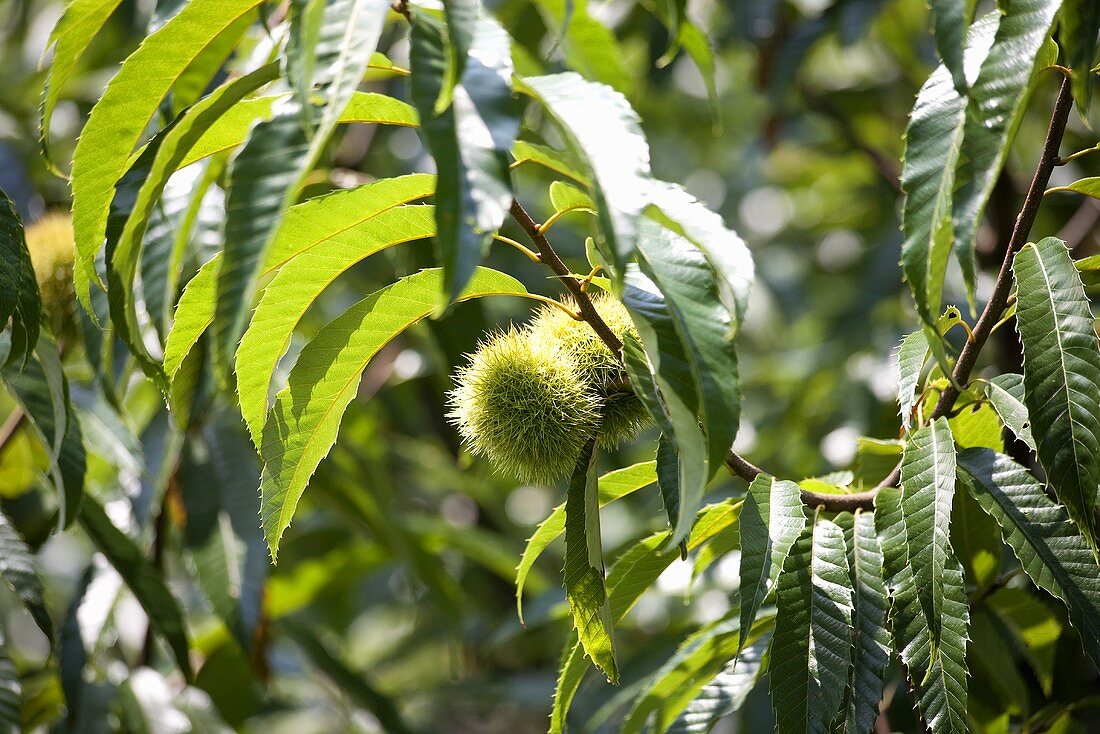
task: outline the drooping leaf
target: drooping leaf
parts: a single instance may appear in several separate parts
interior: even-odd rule
[[[934,657],[940,643],[940,625],[944,615],[945,593],[945,576],[949,567],[957,565],[950,543],[951,512],[955,489],[956,459],[953,437],[946,418],[938,418],[929,425],[914,432],[906,447],[901,468],[902,510],[906,535],[908,566],[912,572],[915,588],[931,634]]]
[[[308,50],[314,55],[308,87],[316,87],[322,102],[320,109],[292,98],[275,105],[272,119],[257,123],[231,169],[225,232],[226,246],[218,276],[218,303],[215,311],[214,348],[216,363],[228,369],[246,324],[262,268],[288,208],[295,201],[301,184],[320,156],[338,122],[363,77],[380,36],[389,4],[381,0],[332,0],[320,12],[318,37]]]
[[[858,510],[854,516],[838,515],[838,521],[845,529],[853,601],[852,618],[852,666],[849,681],[848,702],[840,730],[848,734],[865,734],[872,730],[879,713],[879,705],[883,692],[885,670],[890,658],[890,637],[886,624],[888,602],[883,573],[883,555],[876,532],[874,514]]]
[[[678,521],[680,496],[679,482],[680,476],[678,459],[675,444],[663,434],[658,441],[657,454],[657,482],[664,510],[669,522],[669,527],[673,529]]]
[[[76,244],[76,263],[74,274],[78,294],[86,310],[91,310],[89,288],[92,283],[101,284],[93,263],[104,242],[109,207],[115,183],[124,173],[133,149],[170,88],[193,60],[226,28],[259,4],[262,0],[196,0],[189,3],[161,29],[146,38],[140,47],[128,57],[93,109],[80,137],[74,154],[72,176],[73,200],[73,222]]]
[[[720,620],[704,627],[684,640],[676,651],[646,683],[623,722],[620,734],[639,734],[649,722],[653,731],[667,731],[693,701],[707,683],[724,674],[728,667],[731,678],[741,661],[734,661],[742,634],[739,623],[739,615],[736,610]],[[752,640],[748,648],[749,660],[745,665],[759,670],[759,662],[754,667],[751,659],[755,655],[759,661],[760,651],[751,649],[768,638],[772,620],[744,635]],[[737,691],[743,698],[747,690]],[[732,691],[726,688],[725,695],[732,695]],[[712,707],[718,702],[710,698]]]
[[[591,438],[584,449],[570,480],[566,504],[564,584],[575,630],[585,653],[613,684],[617,684],[619,676],[610,606],[605,585],[597,484],[594,468],[595,456],[595,441]]]
[[[1100,475],[1100,350],[1087,297],[1064,243],[1055,238],[1046,238],[1035,244],[1028,244],[1014,257],[1013,270],[1017,284],[1017,326],[1024,352],[1024,400],[1037,442],[1037,455],[1046,472],[1047,479],[1092,547],[1097,546],[1094,512]]]
[[[639,218],[648,201],[650,184],[649,149],[636,114],[621,94],[602,84],[588,81],[573,72],[524,78],[517,86],[537,99],[560,128],[570,151],[585,163],[591,182],[589,192],[598,206],[602,234],[598,242],[601,255],[612,268],[613,281],[622,281],[625,263],[637,246]],[[593,119],[601,120],[599,125],[590,124]]]
[[[38,339],[40,316],[42,306],[37,282],[25,240],[23,225],[15,209],[14,204],[4,191],[0,189],[0,333],[10,329],[7,353],[0,352],[0,366],[22,364],[33,351]]]
[[[19,734],[24,731],[21,713],[23,702],[23,688],[19,674],[8,652],[8,641],[5,632],[0,632],[0,732],[7,734]]]
[[[277,76],[277,65],[269,64],[256,71],[223,85],[184,113],[150,142],[134,160],[116,187],[106,233],[107,237],[106,251],[108,294],[113,329],[140,361],[152,367],[152,362],[142,337],[137,310],[134,283],[141,259],[144,236],[158,201],[169,178],[192,145],[228,110],[253,91]]]
[[[38,626],[52,643],[54,636],[54,627],[46,606],[43,591],[42,582],[35,564],[34,555],[6,516],[0,514],[0,575],[19,597]]]
[[[192,676],[189,655],[188,637],[180,607],[164,582],[162,573],[148,560],[130,538],[113,524],[101,505],[94,498],[86,497],[81,505],[80,524],[95,546],[118,572],[148,615],[150,623],[166,640],[180,669],[189,681]]]
[[[461,73],[447,84],[447,72],[456,73],[460,48],[455,47],[457,30],[450,26],[453,55],[448,65],[447,34],[442,22],[426,10],[415,13],[411,41],[411,96],[420,114],[422,135],[436,163],[440,183],[436,198],[437,252],[445,274],[446,288],[444,304],[449,304],[457,297],[488,250],[493,233],[502,225],[513,196],[507,158],[519,128],[519,114],[511,89],[512,65],[508,35],[496,21],[483,17],[474,21],[468,59],[463,55]],[[450,101],[443,110],[437,109],[437,102],[445,97]],[[453,2],[446,4],[449,19],[456,9]]]
[[[898,361],[898,399],[903,427],[907,430],[911,424],[913,408],[916,404],[917,396],[916,392],[928,352],[929,345],[925,331],[922,329],[911,333],[902,340],[897,353]]]
[[[716,275],[718,287],[723,303],[733,316],[735,325],[739,325],[744,319],[755,274],[755,269],[751,253],[743,240],[723,222],[722,218],[679,186],[661,181],[654,181],[651,190],[652,202],[662,216],[655,217],[675,232],[685,237],[700,249]]]
[[[800,732],[827,733],[843,704],[852,656],[851,628],[853,599],[843,531],[832,521],[818,517],[803,529],[787,557],[777,583],[777,610],[770,665],[772,699],[778,734]]]
[[[648,219],[642,223],[643,241],[639,241],[642,272],[630,272],[623,297],[648,354],[649,371],[663,408],[655,418],[678,448],[680,468],[680,490],[679,519],[674,528],[674,543],[687,536],[690,522],[701,503],[706,482],[720,469],[736,434],[740,411],[740,393],[737,375],[737,360],[733,345],[733,318],[720,301],[715,276],[700,251],[680,236]]]
[[[624,53],[614,33],[605,25],[589,13],[587,0],[538,0],[535,4],[547,25],[559,40],[554,49],[561,47],[567,66],[577,71],[586,78],[605,84],[619,92],[629,94],[634,83],[623,63]]]
[[[964,98],[967,94],[967,81],[965,76],[963,55],[965,35],[970,21],[969,16],[973,3],[966,0],[930,0],[933,36],[941,59],[944,65],[949,71],[956,91]]]
[[[526,163],[535,163],[569,178],[586,187],[590,185],[590,178],[584,171],[586,164],[577,156],[570,152],[557,150],[544,145],[524,140],[518,140],[513,144],[512,153],[516,166]]]
[[[322,329],[304,349],[289,376],[286,386],[278,395],[265,423],[261,453],[264,465],[261,481],[261,520],[272,557],[276,560],[279,540],[290,523],[299,499],[318,464],[328,453],[336,439],[343,412],[357,391],[360,376],[373,355],[395,336],[433,311],[440,291],[442,274],[439,270],[424,270],[378,291],[352,306]],[[490,270],[478,270],[462,298],[474,298],[487,295],[523,295],[527,291],[515,278]]]
[[[707,734],[719,720],[741,709],[750,693],[756,685],[767,668],[767,651],[771,641],[771,635],[763,635],[742,649],[736,658],[732,660],[708,683],[704,685],[667,730],[668,734]]]
[[[49,146],[51,125],[55,108],[81,57],[122,0],[71,0],[51,33],[47,48],[53,46],[53,56],[47,68],[39,126],[43,155],[48,165],[53,165]]]
[[[999,175],[1026,106],[1031,81],[1062,0],[1014,0],[1005,4],[992,46],[971,86],[956,176],[959,186],[952,200],[952,218],[955,224],[955,248],[968,289],[972,294],[974,285],[974,243],[981,217]]]
[[[359,190],[338,193],[300,205],[316,223],[308,238],[291,240],[300,251],[284,263],[265,289],[238,347],[236,360],[237,388],[242,411],[256,444],[262,445],[261,433],[268,406],[269,385],[279,360],[289,347],[294,329],[317,297],[340,275],[371,254],[402,243],[435,236],[435,207],[418,205],[390,206],[392,199],[385,198],[385,187],[374,184]]]
[[[516,569],[516,588],[517,610],[521,623],[523,622],[522,597],[527,578],[537,559],[548,546],[565,531],[565,503],[557,506],[546,519],[541,522],[528,540]],[[656,480],[656,462],[649,461],[609,472],[599,478],[598,483],[599,503],[601,507],[607,504],[653,484]]]
[[[765,599],[771,595],[785,560],[806,525],[806,519],[798,485],[790,481],[783,481],[761,474],[750,484],[741,514],[740,525],[741,558],[740,563],[740,628],[742,632],[739,644],[744,645],[753,622]]]
[[[1033,452],[1038,449],[1031,430],[1031,426],[1024,400],[1024,380],[1022,375],[1007,372],[990,380],[986,390],[986,396],[1003,422],[1019,440],[1023,441]]]
[[[1061,31],[1059,38],[1066,57],[1067,66],[1073,70],[1072,83],[1073,95],[1079,110],[1084,115],[1089,111],[1091,96],[1091,70],[1096,63],[1098,27],[1100,29],[1100,3],[1096,0],[1063,0],[1060,17]]]
[[[1068,609],[1070,621],[1077,630],[1085,651],[1094,662],[1100,662],[1100,572],[1087,540],[1080,534],[1063,507],[1051,501],[1040,484],[1022,467],[1007,457],[987,449],[967,449],[959,455],[959,464],[970,479],[969,487],[974,499],[1000,523],[1004,540],[1019,560],[1024,570],[1036,585],[1063,601]]]
[[[905,238],[901,258],[905,278],[909,283],[919,315],[928,326],[934,325],[940,307],[944,278],[951,250],[953,231],[951,217],[953,195],[966,115],[967,99],[956,90],[950,71],[942,65],[933,72],[919,92],[905,135],[905,152],[900,184],[905,196],[902,215],[902,230]],[[998,13],[992,13],[976,21],[967,33],[964,64],[967,80],[975,80],[980,66],[986,58],[998,27]]]
[[[15,367],[9,367],[0,372],[4,384],[19,403],[46,449],[50,464],[50,478],[58,495],[58,522],[60,528],[67,528],[75,519],[84,493],[85,455],[80,426],[69,400],[68,384],[63,371],[56,345],[46,336],[38,340],[35,354],[21,371]]]

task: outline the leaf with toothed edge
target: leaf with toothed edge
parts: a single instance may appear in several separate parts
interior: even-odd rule
[[[322,328],[304,348],[266,419],[260,452],[264,465],[261,477],[261,521],[273,560],[277,560],[278,542],[291,521],[298,502],[319,462],[326,456],[336,440],[342,415],[358,389],[359,380],[370,359],[396,335],[433,312],[442,284],[442,273],[437,268],[418,272],[376,292],[352,306]],[[528,292],[517,280],[503,273],[483,268],[477,271],[462,299],[494,295],[524,295]]]
[[[911,415],[917,399],[916,391],[929,349],[926,332],[922,329],[911,333],[902,340],[897,353],[898,367],[898,399],[903,427],[908,430],[912,419]]]
[[[959,462],[971,495],[1001,526],[1003,538],[1020,562],[1023,569],[1036,585],[1058,598],[1066,605],[1070,621],[1077,631],[1085,652],[1094,663],[1100,665],[1100,581],[1097,564],[1088,543],[1068,516],[1064,507],[1051,501],[1040,483],[1024,468],[1008,457],[988,449],[976,448],[960,452]]]
[[[488,250],[493,236],[505,219],[513,195],[507,157],[520,127],[519,111],[510,86],[513,72],[508,35],[497,22],[486,17],[469,19],[468,15],[477,13],[476,3],[460,12],[456,4],[447,3],[448,22],[458,16],[467,21],[462,28],[445,28],[442,20],[423,8],[414,13],[411,40],[411,97],[421,117],[421,133],[435,161],[441,183],[436,197],[437,251],[445,272],[446,292],[441,305],[448,305],[455,299]],[[470,43],[469,54],[458,58],[463,43]],[[448,64],[448,48],[452,53]]]
[[[761,473],[749,486],[740,518],[740,545],[741,549],[740,570],[741,617],[740,626],[742,633],[739,644],[744,645],[747,641],[747,633],[764,601],[772,594],[784,562],[807,522],[798,486],[795,482],[777,480]]]
[[[110,202],[115,184],[125,171],[133,150],[170,88],[196,57],[224,30],[260,4],[261,0],[194,0],[159,30],[146,38],[138,49],[127,58],[92,110],[77,143],[72,167],[73,222],[76,245],[76,263],[74,270],[77,294],[86,310],[91,311],[90,285],[102,283],[94,268],[94,261],[103,244]]]
[[[517,81],[517,88],[534,96],[560,128],[570,151],[585,163],[591,178],[590,193],[598,208],[601,236],[597,241],[601,255],[611,267],[613,281],[620,282],[625,272],[625,264],[634,251],[638,240],[639,219],[648,202],[650,183],[649,149],[636,114],[622,94],[605,85],[587,80],[574,72],[523,78]],[[601,125],[591,125],[592,119],[600,119]]]
[[[54,626],[46,606],[42,582],[36,567],[33,553],[6,515],[0,514],[0,575],[18,596],[37,625],[53,646],[54,638]]]
[[[1017,328],[1023,348],[1024,401],[1037,443],[1037,455],[1056,494],[1093,548],[1097,547],[1094,511],[1100,475],[1100,348],[1094,328],[1094,321],[1080,277],[1063,242],[1050,236],[1034,244],[1026,244],[1014,257],[1013,270],[1017,285]]]
[[[0,189],[0,333],[7,332],[7,349],[0,352],[0,367],[25,363],[33,351],[38,340],[42,303],[30,255],[26,243],[23,225],[16,211],[14,204],[4,191]]]
[[[570,479],[566,505],[564,585],[574,627],[584,652],[605,675],[612,684],[617,684],[619,679],[610,606],[605,585],[597,485],[594,465],[596,456],[595,439],[590,439],[584,448]]]
[[[770,673],[773,705],[779,734],[798,732],[826,733],[842,708],[852,656],[851,630],[852,610],[852,592],[843,530],[832,521],[817,516],[802,532],[785,560],[777,585],[777,612],[771,650]]]
[[[1032,432],[1024,397],[1023,375],[1008,372],[991,379],[986,387],[986,396],[1002,421],[1018,439],[1024,442],[1033,451],[1038,449]]]
[[[517,610],[520,621],[523,623],[522,597],[527,578],[537,559],[546,548],[565,531],[565,503],[554,508],[548,517],[541,522],[528,540],[516,570],[516,588]],[[601,507],[607,504],[651,485],[657,480],[656,471],[656,462],[649,461],[609,472],[600,477],[598,481],[599,503]]]

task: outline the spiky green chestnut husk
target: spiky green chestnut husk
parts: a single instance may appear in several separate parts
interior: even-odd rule
[[[499,470],[527,483],[552,483],[568,473],[576,463],[584,445],[598,428],[601,400],[587,385],[569,355],[549,344],[539,344],[530,339],[528,333],[514,329],[489,337],[470,357],[470,362],[456,374],[456,386],[450,395],[451,411],[449,415],[473,453],[484,456]]]
[[[543,307],[530,325],[530,337],[539,349],[550,344],[570,355],[587,383],[595,390],[602,404],[599,444],[603,449],[613,449],[623,442],[634,438],[640,430],[652,424],[651,418],[641,402],[629,388],[628,378],[618,359],[588,323],[576,320],[561,309],[554,307]],[[638,334],[624,305],[608,294],[599,294],[593,298],[593,305],[614,334],[622,341],[627,333],[637,338]],[[576,303],[568,298],[562,302],[571,310],[576,310]]]
[[[42,300],[43,309],[48,316],[54,335],[63,338],[74,328],[75,304],[73,281],[73,268],[75,249],[74,234],[71,215],[64,213],[49,213],[26,228],[25,237]]]

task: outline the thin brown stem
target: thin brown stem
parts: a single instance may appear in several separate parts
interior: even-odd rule
[[[966,342],[953,369],[952,382],[943,391],[931,415],[932,420],[950,414],[960,394],[954,385],[967,386],[980,352],[1007,307],[1012,284],[1011,266],[1015,255],[1026,243],[1052,172],[1059,162],[1058,152],[1072,107],[1072,97],[1069,79],[1063,79],[1057,97],[1043,148],[1023,205],[1017,217],[993,291],[973,330],[973,338]],[[900,462],[894,469],[872,492],[883,486],[896,486],[900,480]]]
[[[26,414],[20,407],[14,408],[5,421],[0,427],[0,456],[16,434],[26,419]]]

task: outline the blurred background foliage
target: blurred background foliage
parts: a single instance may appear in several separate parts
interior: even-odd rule
[[[54,725],[82,653],[87,657],[78,731],[239,730],[271,734],[346,731],[543,732],[562,643],[568,629],[560,581],[561,541],[540,560],[529,584],[526,629],[515,616],[513,572],[526,537],[563,497],[560,487],[516,486],[460,452],[456,433],[443,416],[451,369],[486,331],[529,318],[527,304],[496,299],[461,305],[448,322],[421,324],[384,349],[369,367],[333,454],[322,466],[285,540],[278,567],[269,565],[256,517],[256,460],[246,437],[215,403],[203,432],[173,440],[155,389],[137,376],[122,395],[123,419],[94,384],[77,382],[74,392],[90,453],[89,492],[149,551],[183,604],[201,666],[194,686],[183,690],[156,671],[169,654],[148,631],[144,613],[114,572],[76,531],[48,538],[52,513],[34,489],[45,461],[35,440],[21,427],[0,454],[0,504],[39,554],[51,613],[62,629],[59,662],[47,662],[48,644],[12,593],[0,588],[4,627],[25,689],[24,722],[29,729]],[[898,438],[893,349],[917,323],[899,270],[898,181],[904,127],[917,90],[937,61],[920,0],[697,0],[687,5],[714,48],[713,88],[687,53],[676,53],[649,0],[576,1],[565,33],[561,0],[505,0],[487,3],[516,40],[514,55],[520,73],[573,68],[622,90],[642,117],[657,177],[682,183],[747,238],[759,273],[740,347],[745,408],[736,449],[783,477],[802,478],[855,467],[858,478],[889,470],[897,454],[877,463],[861,437]],[[45,167],[36,137],[44,76],[38,63],[63,4],[60,0],[0,0],[0,181],[30,225],[69,206],[68,185]],[[675,563],[643,598],[620,631],[624,682],[617,690],[590,674],[572,709],[578,730],[609,730],[634,689],[691,630],[724,614],[737,581],[737,555],[732,553],[695,579],[689,562]],[[181,0],[124,0],[65,87],[49,132],[55,160],[68,161],[83,120],[120,61],[138,44],[155,17]],[[316,176],[306,195],[433,166],[412,129],[357,126],[342,131],[326,174]],[[995,267],[1041,143],[1058,78],[1041,77],[978,241],[982,266]],[[1055,611],[1008,587],[997,603],[1037,606],[1033,635],[1054,700],[1100,695],[1100,685]],[[302,330],[308,334],[358,297],[430,262],[430,246],[424,243],[371,258],[350,273],[312,310]],[[1048,198],[1034,231],[1061,236],[1083,256],[1096,251],[1100,201],[1064,196]],[[657,528],[661,501],[653,487],[603,511],[608,555]],[[1030,666],[1013,670],[973,667],[976,706],[985,688],[1039,685]],[[532,292],[557,293],[544,271],[503,247],[490,264],[521,277]],[[556,247],[572,263],[582,263],[585,223],[567,218],[552,232]],[[522,197],[540,217],[550,213],[545,177],[526,166],[517,172]],[[770,731],[765,685],[726,731]],[[886,691],[894,730],[915,730],[906,690],[896,685]],[[228,589],[242,590],[242,630],[228,629],[213,612]],[[655,434],[603,460],[607,469],[652,458]],[[1006,328],[984,358],[1013,370],[1020,354]],[[405,29],[390,26],[379,47],[398,64],[408,65]],[[1075,115],[1063,151],[1094,146],[1097,134]],[[1087,156],[1057,170],[1052,186],[1099,172]],[[403,78],[393,77],[366,85],[407,100]],[[960,278],[949,279],[945,302],[966,306]],[[217,201],[200,215],[199,238],[218,222]],[[744,492],[732,478],[713,485],[713,498]],[[54,318],[72,320],[72,301],[61,295]],[[1088,730],[1086,714],[1058,725]],[[979,281],[979,302],[993,280],[986,271]],[[65,239],[43,235],[39,252]],[[13,404],[0,393],[0,423]]]

